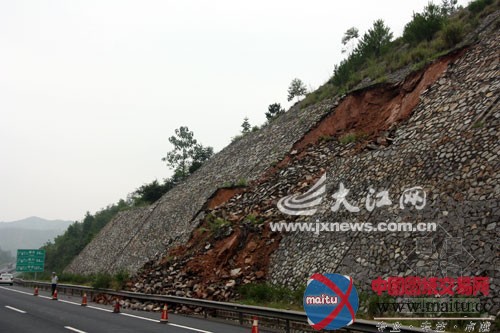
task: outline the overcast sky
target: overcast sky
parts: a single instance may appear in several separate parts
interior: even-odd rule
[[[170,176],[171,172],[160,159],[172,148],[167,140],[180,125],[188,125],[200,142],[219,151],[238,133],[244,117],[249,117],[251,124],[263,124],[268,104],[278,102],[287,107],[287,88],[293,77],[301,78],[309,88],[317,88],[331,76],[334,65],[342,59],[340,39],[347,29],[355,25],[363,34],[376,19],[382,18],[397,36],[401,35],[405,23],[409,21],[413,11],[421,11],[429,0],[393,1],[272,0],[256,1],[216,0],[138,1],[20,1],[0,0],[0,221],[11,221],[35,215],[43,218],[81,220],[86,211],[94,212],[125,197],[144,183]]]

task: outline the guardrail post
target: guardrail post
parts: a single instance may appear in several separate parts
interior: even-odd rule
[[[241,312],[238,313],[239,320],[239,324],[242,325],[243,325],[243,313]]]
[[[285,325],[286,325],[285,327],[285,331],[286,333],[290,333],[290,322],[287,318]]]

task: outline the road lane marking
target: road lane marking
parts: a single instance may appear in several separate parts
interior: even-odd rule
[[[13,289],[4,287],[0,287],[0,289],[3,289],[19,293],[29,295],[33,295],[33,294],[26,292]],[[88,306],[88,308],[91,308],[103,311],[110,312],[114,312],[111,310],[105,309],[97,307],[92,306]],[[82,305],[79,303],[73,302],[65,300],[59,299],[58,301],[65,303],[77,305]],[[52,300],[52,297],[41,295],[38,296],[38,297]]]
[[[204,333],[213,333],[212,331],[208,331],[194,328],[177,324],[168,323],[168,325],[176,327],[183,328],[185,329],[194,331]]]
[[[212,331],[208,331],[195,328],[177,324],[169,323],[168,324],[168,325],[185,329],[197,332],[204,333],[213,333]],[[119,313],[125,316],[133,317],[134,318],[146,320],[154,322],[158,322],[160,321],[144,317],[129,314],[125,313]],[[88,305],[87,308],[90,308],[107,312],[114,312],[111,310],[102,308]],[[2,287],[0,287],[2,289],[8,290],[28,295],[33,295],[30,293],[21,291],[13,289]],[[82,305],[77,303],[64,300],[58,300],[65,303],[67,303],[77,305]],[[41,295],[39,297],[47,299],[51,299],[53,298]],[[64,327],[70,330],[74,328]],[[80,331],[76,330],[75,332],[82,332],[84,331]]]
[[[126,313],[119,313],[122,315],[132,317],[134,318],[146,320],[158,323],[161,321],[153,319],[139,316]]]
[[[76,305],[81,306],[81,304],[79,303],[74,302],[60,299],[59,301],[65,303]]]
[[[11,310],[21,313],[25,314],[27,312],[10,306],[6,305],[5,307]]]
[[[214,332],[198,329],[194,328],[177,324],[169,323],[168,324],[168,325],[181,328],[198,332],[203,333],[212,333]],[[139,319],[150,321],[158,323],[160,322],[159,320],[151,319],[152,318],[143,317],[126,313],[119,313],[122,315]]]
[[[0,289],[3,289],[27,295],[33,296],[33,293],[26,292],[14,289],[4,287],[0,287]],[[46,296],[40,295],[38,297],[47,299],[51,299],[53,298]]]
[[[0,287],[2,289],[3,289],[19,293],[29,295],[33,295],[32,293],[28,293],[28,292],[21,291],[14,289],[4,287]]]
[[[177,324],[168,323],[168,325],[181,328],[198,332],[203,333],[212,333],[214,332],[198,329],[194,328]],[[122,315],[139,319],[150,321],[158,323],[160,322],[159,320],[151,319],[152,318],[143,317],[126,313],[119,313]]]
[[[65,326],[63,327],[74,332],[81,333],[86,333],[85,331],[79,330],[75,328],[69,326]]]
[[[98,307],[92,306],[88,305],[90,306],[87,306],[87,308],[90,308],[103,311],[110,312],[114,312],[111,310]]]

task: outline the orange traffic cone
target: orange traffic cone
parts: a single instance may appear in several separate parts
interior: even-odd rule
[[[163,308],[161,317],[160,322],[161,323],[168,323],[168,309],[166,303]]]
[[[58,296],[57,289],[55,289],[53,294],[52,296],[52,300],[58,300]]]
[[[39,291],[38,287],[35,287],[34,292],[35,293],[32,295],[37,296],[39,295]]]
[[[257,333],[259,332],[258,323],[258,319],[255,315],[253,318],[252,330],[251,333]]]
[[[120,313],[120,304],[118,299],[116,299],[115,302],[114,306],[113,313]]]
[[[85,292],[82,297],[81,307],[82,306],[87,306],[87,295]]]

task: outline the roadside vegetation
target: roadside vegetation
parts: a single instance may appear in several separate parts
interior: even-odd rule
[[[268,307],[280,309],[285,309],[303,311],[303,296],[305,289],[305,285],[295,290],[282,286],[278,286],[265,283],[253,283],[240,286],[238,290],[240,297],[237,301],[242,304]]]
[[[363,140],[367,138],[367,134],[363,133],[349,133],[340,137],[339,140],[340,144],[345,145],[349,144],[350,143],[357,142]]]
[[[194,137],[194,133],[185,126],[180,126],[169,139],[174,148],[162,159],[173,172],[173,176],[161,182],[155,180],[140,187],[128,195],[127,200],[121,199],[116,203],[108,206],[93,214],[87,212],[82,222],[75,222],[69,226],[65,233],[55,238],[53,242],[48,242],[41,248],[46,250],[45,274],[38,274],[37,278],[48,279],[52,271],[57,272],[61,280],[70,283],[90,283],[95,280],[96,276],[83,277],[62,273],[65,268],[119,212],[140,206],[152,204],[202,166],[213,154],[213,148],[202,146]],[[114,277],[110,277],[110,281],[114,281]],[[105,278],[101,276],[101,280]]]
[[[404,68],[420,69],[440,56],[460,46],[466,36],[477,28],[482,18],[500,8],[500,0],[474,0],[464,8],[456,6],[456,0],[444,0],[439,4],[429,3],[422,12],[414,13],[411,21],[406,25],[402,36],[395,39],[390,29],[383,20],[376,20],[368,31],[361,35],[355,26],[347,30],[341,41],[346,57],[334,69],[332,77],[318,89],[308,93],[303,82],[299,78],[292,80],[288,90],[288,100],[298,99],[301,108],[312,105],[328,98],[346,93],[365,83],[384,83],[390,74]],[[120,212],[134,207],[148,205],[156,201],[198,169],[213,155],[213,148],[199,143],[187,126],[180,126],[169,139],[174,148],[162,159],[173,172],[172,176],[162,181],[155,180],[139,187],[127,197],[93,214],[88,211],[82,221],[73,223],[64,234],[41,247],[46,250],[46,274],[56,270],[62,281],[77,282],[84,278],[62,274],[64,269],[102,229],[114,217]],[[266,115],[267,124],[286,112],[278,102],[269,105]],[[232,140],[235,141],[260,127],[252,126],[246,117],[241,125],[241,133]],[[259,301],[258,288],[272,288],[259,286],[243,291],[242,296],[249,301]],[[352,133],[340,138],[340,143],[347,144],[362,139],[363,133]],[[220,220],[211,227],[215,229],[225,226]],[[231,185],[246,186],[246,181],[242,181]],[[270,291],[270,295],[278,295],[279,291]],[[91,283],[92,279],[84,283]]]
[[[369,30],[360,37],[358,30],[354,27],[347,30],[342,39],[343,50],[347,53],[347,57],[334,67],[333,76],[323,85],[315,91],[307,94],[305,99],[300,103],[302,107],[310,106],[327,98],[346,93],[363,83],[381,83],[387,81],[387,75],[400,69],[408,67],[413,70],[417,70],[460,45],[466,36],[479,26],[480,20],[500,7],[500,2],[496,0],[478,0],[470,2],[468,6],[464,8],[456,6],[456,0],[444,0],[439,4],[429,3],[422,12],[413,14],[412,20],[406,25],[402,36],[394,39],[390,28],[386,26],[383,20],[377,20]]]
[[[58,274],[59,284],[69,284],[89,286],[98,289],[103,289],[122,290],[130,276],[127,272],[123,270],[115,274],[103,273],[87,275],[83,275],[63,273]],[[42,273],[37,273],[37,280],[42,281],[50,282],[51,278],[51,272],[47,271]],[[20,277],[27,280],[33,280],[35,277],[34,273],[22,273]]]
[[[130,204],[123,200],[121,200],[117,203],[109,206],[93,214],[87,212],[82,222],[75,222],[69,226],[65,233],[55,238],[53,242],[48,242],[41,248],[46,250],[45,265],[45,269],[49,275],[51,271],[55,271],[59,274],[83,249],[100,231],[117,213],[130,208]]]
[[[382,19],[376,20],[370,29],[361,35],[356,27],[349,28],[341,39],[342,51],[346,56],[340,63],[334,66],[333,74],[329,80],[317,89],[309,92],[303,81],[298,78],[293,79],[288,88],[288,102],[296,98],[296,102],[302,108],[312,105],[332,97],[346,94],[351,91],[369,85],[387,82],[390,75],[400,70],[413,71],[421,69],[438,58],[462,46],[466,36],[475,30],[483,18],[500,8],[500,0],[478,0],[472,1],[465,7],[457,6],[457,0],[442,0],[440,5],[430,1],[421,12],[414,12],[412,20],[405,25],[402,36],[394,39],[391,30]],[[278,117],[286,112],[278,102],[269,105],[266,115],[266,122],[261,126],[266,126]],[[241,133],[232,138],[232,142],[237,141],[249,133],[258,130],[258,126],[251,127],[248,118],[244,118]]]

